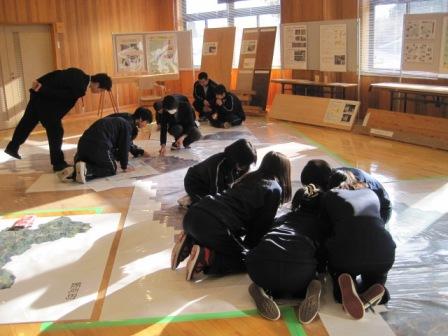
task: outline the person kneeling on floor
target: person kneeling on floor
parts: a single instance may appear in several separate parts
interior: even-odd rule
[[[251,143],[245,139],[239,139],[224,149],[224,152],[215,154],[203,161],[189,168],[184,179],[184,184],[187,195],[177,200],[180,206],[187,207],[203,198],[207,195],[213,195],[220,194],[231,187],[235,181],[248,172],[251,164],[256,163],[257,158],[257,154],[255,149]]]
[[[201,134],[195,121],[195,114],[191,105],[188,101],[187,97],[175,94],[177,95],[169,95],[165,96],[162,102],[162,108],[163,110],[160,116],[160,123],[161,127],[160,132],[160,143],[161,147],[159,153],[163,156],[166,152],[167,133],[171,134],[175,140],[172,144],[171,150],[175,150],[180,149],[182,145],[186,148],[190,148],[190,145],[201,138]]]
[[[125,119],[120,117],[116,118],[107,118],[99,119],[94,123],[84,132],[79,141],[76,155],[74,159],[75,167],[69,167],[62,171],[60,177],[63,182],[69,182],[74,180],[79,183],[85,183],[89,180],[96,178],[115,175],[117,171],[117,166],[116,159],[120,162],[121,170],[126,171],[128,167],[128,155],[130,148],[131,141],[136,134],[133,134],[131,126]]]
[[[218,128],[229,128],[233,126],[241,125],[246,118],[241,102],[237,96],[227,91],[224,85],[219,85],[215,88],[216,102],[215,100],[216,113],[212,114],[209,120],[211,125]]]
[[[312,323],[317,314],[319,306],[321,290],[321,283],[316,278],[317,274],[325,272],[325,262],[324,243],[328,233],[328,224],[320,218],[322,191],[311,184],[297,190],[292,202],[292,211],[276,219],[273,228],[265,235],[257,246],[248,252],[246,262],[248,274],[253,282],[249,287],[249,292],[255,302],[260,315],[270,320],[276,320],[281,317],[280,310],[273,298],[304,298],[299,309],[299,319],[302,324]]]

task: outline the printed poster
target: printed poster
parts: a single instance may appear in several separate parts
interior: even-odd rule
[[[203,55],[208,56],[210,56],[217,55],[218,49],[218,42],[204,42],[203,47]]]
[[[168,33],[162,33],[160,34],[150,34],[146,35],[147,62],[148,72],[151,74],[175,74],[179,72],[178,67],[178,60],[177,39],[176,34]]]
[[[255,65],[255,58],[245,58],[243,62],[243,68],[246,69],[254,69]]]
[[[117,35],[115,38],[116,70],[119,73],[127,73],[144,72],[146,71],[145,60],[144,44],[144,40],[142,35]]]
[[[290,69],[307,69],[307,25],[284,25],[283,28],[283,67]]]
[[[244,40],[242,41],[241,50],[241,54],[256,54],[257,46],[257,40]]]
[[[320,25],[320,71],[334,71],[345,72],[347,69],[347,57],[346,24],[337,24],[333,25]]]
[[[443,30],[441,46],[440,65],[439,73],[448,73],[448,16],[445,16],[443,20]]]
[[[434,60],[434,43],[428,42],[418,42],[406,41],[404,49],[404,54],[403,56],[406,63],[417,63],[432,64]]]
[[[434,39],[436,35],[436,20],[424,19],[426,20],[408,20],[405,25],[405,39],[416,39],[423,40]]]
[[[338,125],[347,126],[351,126],[353,123],[357,113],[359,106],[359,102],[354,101],[336,100],[332,99],[329,103],[324,119],[324,122]]]

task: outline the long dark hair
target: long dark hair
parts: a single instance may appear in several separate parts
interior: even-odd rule
[[[248,182],[257,181],[261,179],[275,179],[279,184],[282,190],[281,203],[287,203],[291,198],[291,167],[289,159],[283,154],[275,151],[269,151],[264,157],[259,167],[256,171],[250,173],[241,178],[237,183],[244,182]]]

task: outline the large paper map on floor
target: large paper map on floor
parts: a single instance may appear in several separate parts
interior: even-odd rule
[[[17,219],[0,219],[0,323],[11,323],[56,320],[86,319],[90,318],[102,278],[104,269],[121,214],[99,214],[97,215],[81,215],[66,217],[37,217],[31,227],[15,231],[8,230]]]

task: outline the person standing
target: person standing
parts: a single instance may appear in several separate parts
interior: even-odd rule
[[[100,93],[105,90],[110,91],[112,86],[111,78],[106,73],[99,73],[92,76],[87,75],[81,70],[77,68],[70,68],[63,70],[58,70],[48,73],[34,81],[30,90],[30,98],[24,114],[17,126],[11,139],[4,152],[17,159],[22,159],[18,152],[20,147],[26,140],[36,125],[40,122],[46,131],[49,144],[51,163],[55,172],[60,171],[68,166],[64,159],[64,155],[61,149],[63,140],[64,131],[61,120],[73,107],[79,98],[84,97],[89,86],[92,93]]]

